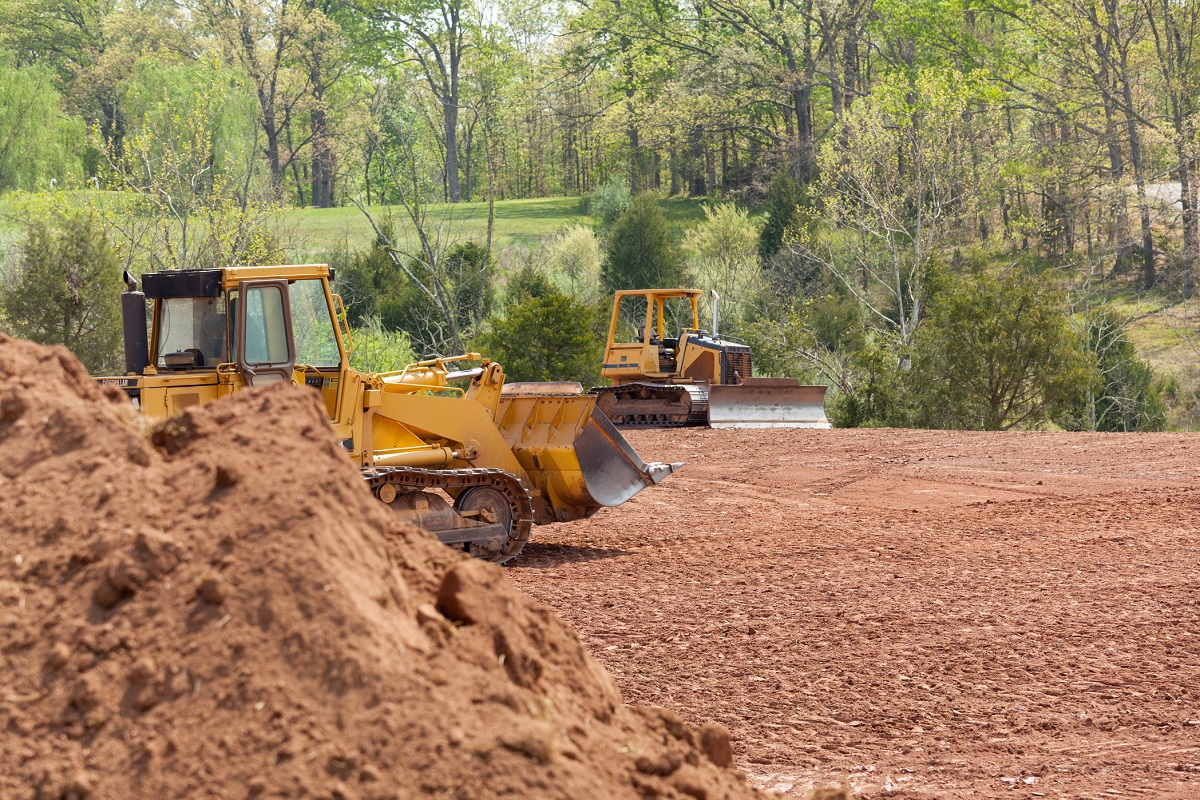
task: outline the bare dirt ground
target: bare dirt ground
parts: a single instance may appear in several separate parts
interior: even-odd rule
[[[863,797],[1200,797],[1200,436],[1176,434],[1110,435],[890,431],[720,431],[691,429],[627,433],[643,458],[687,461],[686,468],[620,509],[605,510],[588,522],[540,528],[509,575],[524,591],[559,611],[616,677],[626,701],[666,706],[692,722],[714,718],[733,731],[737,762],[760,786],[800,797],[809,787],[844,781]]]

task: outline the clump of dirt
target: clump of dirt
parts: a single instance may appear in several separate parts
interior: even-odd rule
[[[191,409],[146,440],[122,399],[99,388],[68,351],[0,337],[0,665],[0,795],[7,798],[244,797],[398,798],[425,795],[471,798],[496,796],[750,798],[758,795],[733,768],[728,736],[718,725],[693,730],[668,711],[624,706],[611,677],[586,653],[569,625],[512,587],[499,567],[465,558],[398,520],[372,498],[334,440],[316,395],[298,387],[273,387]]]

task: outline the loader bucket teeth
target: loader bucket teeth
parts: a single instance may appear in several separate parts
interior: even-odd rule
[[[647,487],[657,484],[667,476],[681,467],[682,463],[644,463],[627,441],[605,416],[597,410],[593,410],[590,420],[574,443],[580,468],[588,493],[597,505],[608,507],[619,506]]]
[[[824,407],[825,386],[803,386],[793,379],[753,378],[739,385],[712,385],[709,391],[709,425],[713,428],[829,428],[830,424],[825,416]]]

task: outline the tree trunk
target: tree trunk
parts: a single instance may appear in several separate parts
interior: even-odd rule
[[[1195,291],[1194,267],[1200,250],[1200,236],[1198,230],[1200,216],[1196,207],[1196,192],[1193,183],[1195,176],[1191,169],[1190,159],[1183,141],[1179,139],[1179,174],[1181,189],[1182,221],[1183,227],[1182,290],[1184,298],[1191,298]]]
[[[1116,274],[1124,270],[1132,261],[1132,244],[1127,197],[1124,188],[1120,185],[1123,178],[1124,163],[1117,121],[1115,96],[1117,89],[1109,68],[1110,48],[1103,33],[1097,31],[1093,38],[1093,47],[1098,57],[1099,75],[1099,93],[1105,116],[1105,142],[1108,152],[1111,181],[1114,185],[1114,194],[1111,205],[1114,223],[1116,252],[1112,272]]]
[[[467,127],[464,142],[463,179],[463,201],[470,203],[472,196],[472,158],[473,134],[475,123],[473,120]]]
[[[639,172],[640,149],[638,128],[634,125],[630,124],[627,130],[630,151],[629,174],[629,186],[631,194],[636,194],[640,189]]]
[[[317,208],[329,208],[333,206],[333,138],[329,133],[326,114],[320,105],[312,110],[310,115],[313,134],[312,145],[311,186],[311,205]]]
[[[301,208],[305,208],[306,204],[304,192],[304,186],[299,171],[299,164],[297,159],[293,157],[291,160],[291,167],[296,188],[298,204]],[[288,144],[289,150],[294,153],[295,149],[293,142],[289,123],[285,127],[285,132]]]
[[[266,138],[265,153],[268,161],[270,182],[273,197],[279,199],[282,189],[282,170],[279,145],[280,131],[277,125],[273,107],[264,103],[263,127]]]
[[[1134,171],[1136,188],[1139,206],[1142,238],[1142,285],[1144,289],[1151,289],[1156,282],[1155,256],[1149,208],[1146,197],[1145,177],[1141,151],[1140,134],[1138,130],[1136,118],[1133,112],[1133,101],[1128,80],[1123,80],[1123,92],[1126,105],[1125,112],[1130,150],[1130,161]]]
[[[446,189],[448,201],[456,204],[461,199],[459,185],[457,143],[458,100],[455,94],[447,94],[442,97],[444,120],[444,127],[446,178]]]

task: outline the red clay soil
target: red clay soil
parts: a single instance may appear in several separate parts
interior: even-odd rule
[[[275,387],[196,408],[148,441],[121,400],[102,393],[69,353],[0,338],[0,799],[230,798],[591,797],[753,798],[759,795],[732,768],[728,737],[719,726],[689,727],[671,712],[623,706],[617,687],[558,616],[513,588],[499,567],[465,558],[404,524],[372,498],[334,440],[316,396],[303,388]]]
[[[567,617],[614,676],[628,701],[661,705],[689,720],[716,719],[733,732],[736,762],[760,785],[796,797],[809,786],[844,780],[864,797],[1200,797],[1200,436],[1189,434],[960,433],[879,430],[767,431],[633,431],[627,436],[644,458],[688,462],[659,487],[581,524],[539,528],[509,576],[519,587]]]

